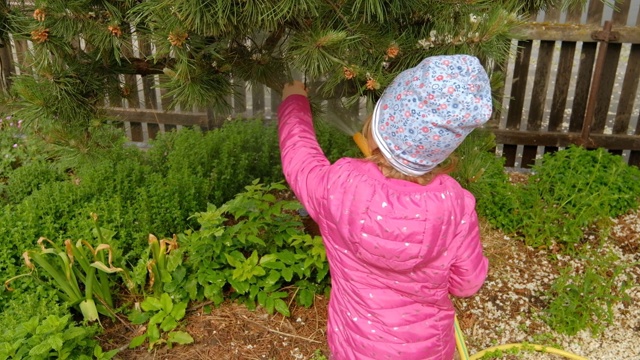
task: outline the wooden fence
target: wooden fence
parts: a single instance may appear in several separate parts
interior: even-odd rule
[[[502,107],[496,111],[489,126],[496,135],[497,153],[505,157],[507,167],[528,167],[546,152],[552,152],[573,144],[579,144],[590,148],[603,147],[623,156],[630,164],[640,165],[640,93],[638,88],[640,76],[640,0],[627,0],[617,3],[616,12],[599,0],[590,0],[584,8],[567,12],[554,10],[539,14],[520,29],[520,37],[512,42],[513,54],[508,63],[502,65],[507,69],[505,86],[500,99]],[[158,76],[123,75],[122,79],[133,92],[127,101],[108,104],[111,112],[122,120],[128,136],[133,142],[143,143],[155,137],[158,132],[194,125],[207,129],[217,126],[223,118],[207,109],[182,109],[168,110],[168,100],[157,86],[160,80]],[[274,118],[280,98],[265,87],[253,87],[238,80],[234,85],[237,91],[236,95],[228,99],[233,108],[233,116]],[[10,45],[0,49],[0,85],[10,86],[10,75],[20,71],[12,65],[20,60],[29,45],[11,41]],[[134,37],[134,57],[150,51],[149,45],[139,43]]]
[[[554,151],[572,144],[580,144],[590,148],[603,147],[623,156],[631,164],[640,165],[640,125],[638,110],[640,103],[638,84],[640,76],[640,2],[636,0],[626,0],[617,4],[618,8],[614,11],[599,0],[591,0],[584,9],[567,12],[551,11],[540,15],[521,30],[523,39],[513,43],[517,48],[510,64],[504,95],[503,108],[492,125],[499,146],[498,150],[506,158],[506,166],[528,166],[544,153]]]

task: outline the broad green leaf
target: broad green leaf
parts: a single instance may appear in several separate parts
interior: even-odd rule
[[[252,268],[251,273],[252,277],[258,277],[263,276],[267,273],[266,272],[263,267],[258,266],[256,266]]]
[[[147,333],[148,339],[150,343],[154,343],[160,339],[160,332],[156,324],[151,324],[151,322],[148,326]]]
[[[172,272],[176,270],[183,262],[183,257],[184,250],[182,249],[177,249],[172,251],[170,255],[167,256],[167,264],[166,266],[168,271]]]
[[[45,341],[43,341],[34,346],[29,352],[29,355],[33,357],[41,357],[46,354],[47,354],[51,351],[51,347],[49,343]]]
[[[268,296],[268,295],[266,292],[262,291],[260,291],[257,296],[258,303],[263,307],[266,307],[266,300]]]
[[[299,293],[298,294],[298,298],[301,305],[305,307],[309,307],[313,305],[314,299],[314,294],[313,292],[306,289],[300,289]]]
[[[259,259],[258,254],[256,250],[254,250],[251,255],[247,260],[248,263],[254,266],[256,266],[258,263]]]
[[[269,297],[268,296],[265,302],[265,309],[269,314],[273,314],[275,305],[275,299]]]
[[[296,258],[294,253],[290,251],[286,250],[282,251],[277,254],[279,260],[280,260],[286,264],[291,265],[295,263],[296,263]]]
[[[249,290],[250,284],[248,281],[238,281],[231,279],[227,280],[235,290],[237,292],[241,294],[244,294]]]
[[[191,335],[185,332],[181,331],[175,331],[168,334],[168,341],[176,343],[183,345],[192,343],[195,341],[194,340]]]
[[[133,338],[130,343],[128,347],[131,349],[135,348],[143,344],[147,338],[147,333],[140,335]]]
[[[292,280],[293,276],[293,270],[291,267],[287,267],[283,269],[282,268],[281,274],[284,279],[288,282],[289,282]]]
[[[186,314],[187,302],[180,302],[176,304],[175,304],[170,314],[171,316],[177,320],[178,320],[182,319],[185,315]]]
[[[185,283],[184,288],[187,292],[189,296],[189,299],[194,300],[195,300],[198,294],[198,284],[196,278],[191,278],[193,279],[188,280],[186,284]]]
[[[269,264],[274,263],[278,261],[278,258],[276,254],[267,254],[263,256],[262,256],[260,260],[259,264],[263,266],[268,267],[267,264]]]
[[[140,305],[143,310],[146,311],[157,311],[162,309],[162,304],[159,299],[158,299],[154,297],[148,297],[144,299],[144,300]]]
[[[279,272],[275,270],[271,270],[266,278],[265,280],[264,278],[264,282],[270,285],[272,285],[276,283],[280,278],[281,277],[280,272]]]
[[[149,319],[149,323],[150,325],[157,324],[161,323],[168,314],[162,310],[161,310],[158,312]]]
[[[128,318],[131,322],[133,324],[138,325],[146,323],[149,319],[151,315],[149,312],[142,312],[137,310],[133,310],[129,315]]]
[[[63,336],[63,338],[65,341],[83,337],[84,336],[90,333],[85,327],[71,327],[64,331]]]
[[[275,309],[281,314],[287,317],[291,316],[290,315],[290,312],[287,304],[281,299],[275,299],[274,304],[275,302]]]
[[[176,328],[178,324],[176,320],[171,316],[167,316],[160,325],[160,328],[165,332],[172,330]]]
[[[240,254],[243,260],[241,260],[233,256],[235,252],[230,254],[226,253],[224,254],[226,259],[229,264],[230,265],[236,268],[238,268],[242,266],[242,262],[244,259],[244,257]]]
[[[62,337],[61,334],[53,334],[47,338],[46,341],[52,349],[56,351],[60,351],[62,349],[64,342]]]
[[[160,300],[162,305],[162,309],[163,309],[165,313],[170,313],[173,308],[173,302],[170,296],[166,293],[162,293]]]
[[[38,328],[39,323],[39,319],[37,316],[33,316],[27,321],[22,324],[22,326],[27,332],[31,334],[35,334]]]

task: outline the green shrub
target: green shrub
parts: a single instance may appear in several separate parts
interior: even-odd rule
[[[496,145],[492,133],[475,130],[456,151],[460,159],[458,168],[452,175],[476,197],[478,214],[495,227],[523,238],[526,244],[536,247],[549,246],[554,242],[560,243],[564,248],[570,250],[572,245],[584,240],[585,231],[596,224],[602,235],[606,233],[608,220],[638,207],[640,198],[640,169],[625,164],[620,156],[611,154],[604,149],[590,150],[575,146],[553,153],[548,153],[532,168],[533,172],[526,184],[511,184],[503,168],[503,160],[488,152]]]
[[[581,330],[588,329],[597,334],[613,322],[613,308],[618,302],[631,300],[626,291],[635,285],[623,280],[625,270],[637,264],[627,264],[621,265],[617,256],[610,253],[604,256],[596,254],[591,254],[581,269],[574,269],[571,265],[561,269],[560,274],[545,295],[550,299],[548,306],[544,310],[544,319],[555,331],[572,336]]]
[[[0,335],[0,359],[30,359],[34,360],[57,359],[110,359],[116,354],[118,350],[104,353],[94,337],[98,331],[96,327],[84,326],[78,326],[72,322],[69,315],[63,316],[50,315],[45,317],[35,316],[13,328],[6,329]]]
[[[614,155],[603,149],[589,150],[576,146],[572,146],[567,149],[550,154],[545,154],[539,164],[533,167],[533,174],[526,185],[522,187],[519,198],[521,212],[517,213],[522,225],[516,230],[524,236],[527,243],[532,246],[550,245],[553,240],[566,245],[574,244],[583,240],[585,231],[590,227],[597,224],[601,233],[606,233],[608,219],[622,214],[638,207],[640,198],[640,170],[625,163],[620,156]]]
[[[474,195],[477,203],[476,207],[479,215],[485,219],[493,226],[501,229],[508,233],[516,230],[520,223],[519,214],[518,189],[510,183],[507,175],[504,170],[504,159],[495,155],[494,151],[495,145],[495,136],[490,131],[478,129],[470,134],[456,150],[454,155],[458,157],[458,164],[456,170],[451,174],[460,184]]]
[[[34,161],[25,164],[8,173],[6,180],[6,185],[4,188],[0,187],[0,202],[5,203],[18,204],[28,196],[45,184],[53,182],[63,181],[66,177],[64,173],[55,167],[50,162],[44,161]]]
[[[212,205],[206,211],[195,215],[201,226],[199,230],[183,236],[180,241],[188,255],[185,265],[189,268],[185,285],[177,288],[188,293],[183,295],[195,299],[207,298],[219,305],[228,295],[254,308],[258,303],[271,313],[275,310],[285,315],[289,315],[288,305],[283,299],[289,295],[280,289],[292,284],[298,287],[297,300],[301,305],[310,306],[313,302],[314,294],[326,290],[328,267],[322,239],[304,233],[302,221],[297,211],[301,207],[297,201],[282,199],[286,187],[280,184],[262,185],[254,181],[245,191],[220,207]]]

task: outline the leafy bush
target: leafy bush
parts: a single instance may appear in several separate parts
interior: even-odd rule
[[[54,358],[59,359],[110,359],[116,354],[117,350],[104,353],[93,337],[97,332],[97,328],[88,326],[78,326],[72,322],[69,315],[63,316],[50,315],[46,317],[35,316],[13,328],[9,328],[0,334],[0,359],[23,359],[42,360]],[[92,354],[92,357],[84,354]]]
[[[521,212],[517,214],[523,224],[516,230],[524,236],[526,243],[533,246],[548,245],[554,240],[567,245],[574,244],[584,239],[585,230],[596,223],[601,230],[606,230],[606,224],[609,218],[618,216],[638,206],[640,198],[640,170],[625,163],[620,156],[611,154],[604,149],[588,150],[574,145],[564,150],[545,155],[539,164],[533,167],[533,174],[526,185],[521,189],[520,206]]]
[[[508,233],[520,235],[528,246],[550,246],[555,241],[570,252],[570,246],[584,240],[585,231],[596,224],[602,233],[606,233],[608,219],[638,207],[640,198],[640,169],[625,164],[620,156],[611,154],[604,149],[590,150],[575,146],[553,153],[546,153],[539,163],[533,167],[533,173],[527,184],[511,184],[503,168],[503,160],[488,152],[496,145],[492,134],[475,130],[456,151],[460,159],[459,166],[453,176],[476,197],[478,213],[492,225]]]
[[[287,316],[289,312],[287,303],[283,299],[289,295],[280,289],[291,284],[298,286],[297,299],[303,306],[311,306],[315,292],[323,292],[327,285],[328,266],[322,239],[304,233],[302,220],[298,214],[301,205],[297,201],[282,199],[286,187],[280,184],[262,185],[254,181],[245,191],[220,207],[210,205],[207,211],[195,215],[201,226],[199,230],[184,236],[181,241],[189,258],[185,263],[189,270],[185,286],[181,287],[191,299],[207,298],[219,305],[228,295],[254,308],[258,303],[271,313],[275,310]]]
[[[489,131],[480,129],[475,129],[456,150],[454,155],[458,157],[458,165],[456,169],[451,175],[465,188],[475,195],[477,203],[477,213],[493,226],[509,233],[515,231],[520,224],[518,204],[518,189],[513,186],[504,170],[504,159],[496,156],[493,151],[495,147],[495,135]]]
[[[34,161],[26,163],[10,172],[7,175],[5,188],[0,187],[0,203],[11,204],[18,204],[44,184],[61,181],[65,180],[66,177],[64,173],[55,167],[50,162],[44,161]]]
[[[555,330],[561,333],[572,335],[583,329],[588,329],[597,334],[613,322],[613,306],[622,301],[629,301],[629,297],[626,291],[635,285],[626,281],[622,281],[625,269],[635,265],[629,264],[620,265],[618,257],[610,253],[605,256],[594,255],[589,258],[581,269],[574,269],[571,265],[561,269],[560,275],[554,282],[546,295],[550,302],[544,311],[545,315],[544,320]]]

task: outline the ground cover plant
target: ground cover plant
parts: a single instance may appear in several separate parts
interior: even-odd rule
[[[122,358],[160,351],[170,353],[170,346],[197,346],[213,335],[194,328],[194,310],[203,316],[232,305],[292,320],[308,311],[321,312],[331,282],[320,237],[312,233],[298,203],[281,180],[274,125],[257,120],[230,124],[221,130],[204,133],[193,129],[163,135],[146,152],[121,144],[74,167],[54,155],[33,157],[14,164],[2,181],[4,211],[0,217],[4,249],[0,262],[5,279],[30,272],[23,263],[29,259],[39,270],[9,283],[14,292],[2,291],[0,299],[4,310],[0,320],[1,329],[14,329],[16,324],[51,324],[51,342],[41,346],[44,358],[68,353],[107,358],[120,351]],[[586,330],[596,333],[612,323],[614,310],[628,300],[635,283],[628,273],[638,264],[623,262],[620,254],[607,250],[611,219],[638,207],[639,169],[625,165],[619,157],[602,150],[589,151],[572,147],[543,158],[526,182],[511,182],[500,160],[488,151],[494,146],[490,133],[475,132],[459,150],[460,166],[454,176],[477,197],[480,216],[493,229],[508,235],[511,243],[538,251],[548,251],[547,259],[558,276],[532,295],[541,311],[534,316],[556,332],[571,335]],[[349,138],[322,124],[317,124],[322,147],[333,159],[358,151]],[[1,333],[0,348],[8,358],[28,358],[28,353],[13,344],[37,342],[40,336],[24,328]],[[125,342],[95,340],[118,326],[146,331],[128,337]],[[91,298],[99,309],[100,324],[82,321],[82,307]],[[323,355],[322,343],[313,343],[320,359]],[[584,301],[584,287],[591,289],[588,303]],[[542,225],[553,224],[556,231],[548,232]],[[290,326],[303,329],[296,319]],[[325,325],[314,324],[317,332]],[[462,318],[464,326],[472,320]]]

